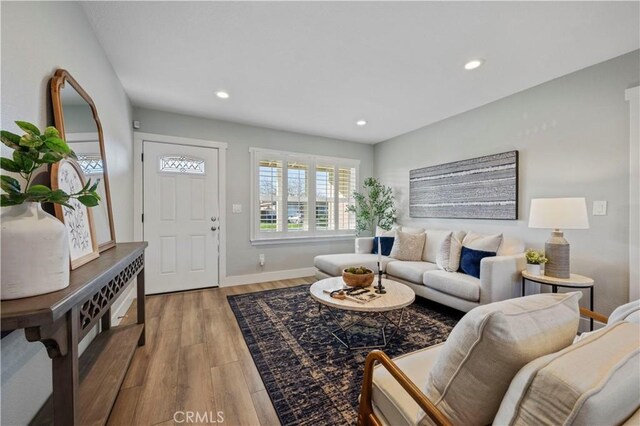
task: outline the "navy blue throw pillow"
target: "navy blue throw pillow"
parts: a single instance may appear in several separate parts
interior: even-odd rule
[[[482,259],[486,257],[491,257],[496,256],[496,252],[491,252],[471,249],[463,246],[461,253],[460,267],[460,271],[468,275],[480,278],[480,264]]]
[[[374,237],[372,254],[378,254],[378,239],[380,239],[380,243],[381,247],[382,255],[387,256],[389,255],[393,246],[394,241],[394,237]]]

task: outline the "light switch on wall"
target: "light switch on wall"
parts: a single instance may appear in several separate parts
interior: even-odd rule
[[[603,216],[607,214],[607,201],[594,201],[593,204],[593,215],[596,216]]]
[[[233,204],[232,207],[232,212],[236,214],[241,213],[242,213],[242,205],[240,204]]]

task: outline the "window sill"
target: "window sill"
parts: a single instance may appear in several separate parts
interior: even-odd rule
[[[341,234],[339,235],[315,236],[284,237],[251,239],[250,241],[252,246],[271,245],[294,244],[314,242],[324,242],[348,240],[355,240],[355,234]]]

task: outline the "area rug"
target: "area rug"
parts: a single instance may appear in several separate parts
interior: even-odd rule
[[[283,425],[353,425],[357,422],[358,398],[362,383],[364,363],[368,350],[353,351],[346,348],[329,333],[333,329],[320,316],[318,305],[309,295],[309,284],[301,286],[228,296],[228,301],[235,315],[251,354],[280,420]],[[418,298],[415,303],[406,308],[402,329],[389,342],[384,351],[392,357],[443,342],[463,313]],[[353,333],[358,341],[375,343],[377,335],[356,328]]]

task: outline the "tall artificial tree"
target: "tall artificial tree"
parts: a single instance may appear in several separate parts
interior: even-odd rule
[[[370,177],[365,179],[364,184],[364,191],[361,193],[354,190],[355,205],[349,205],[346,211],[355,213],[356,219],[356,234],[358,235],[368,230],[375,235],[375,227],[378,226],[386,230],[390,230],[396,218],[396,210],[394,206],[394,200],[391,188],[380,183],[378,179]]]

